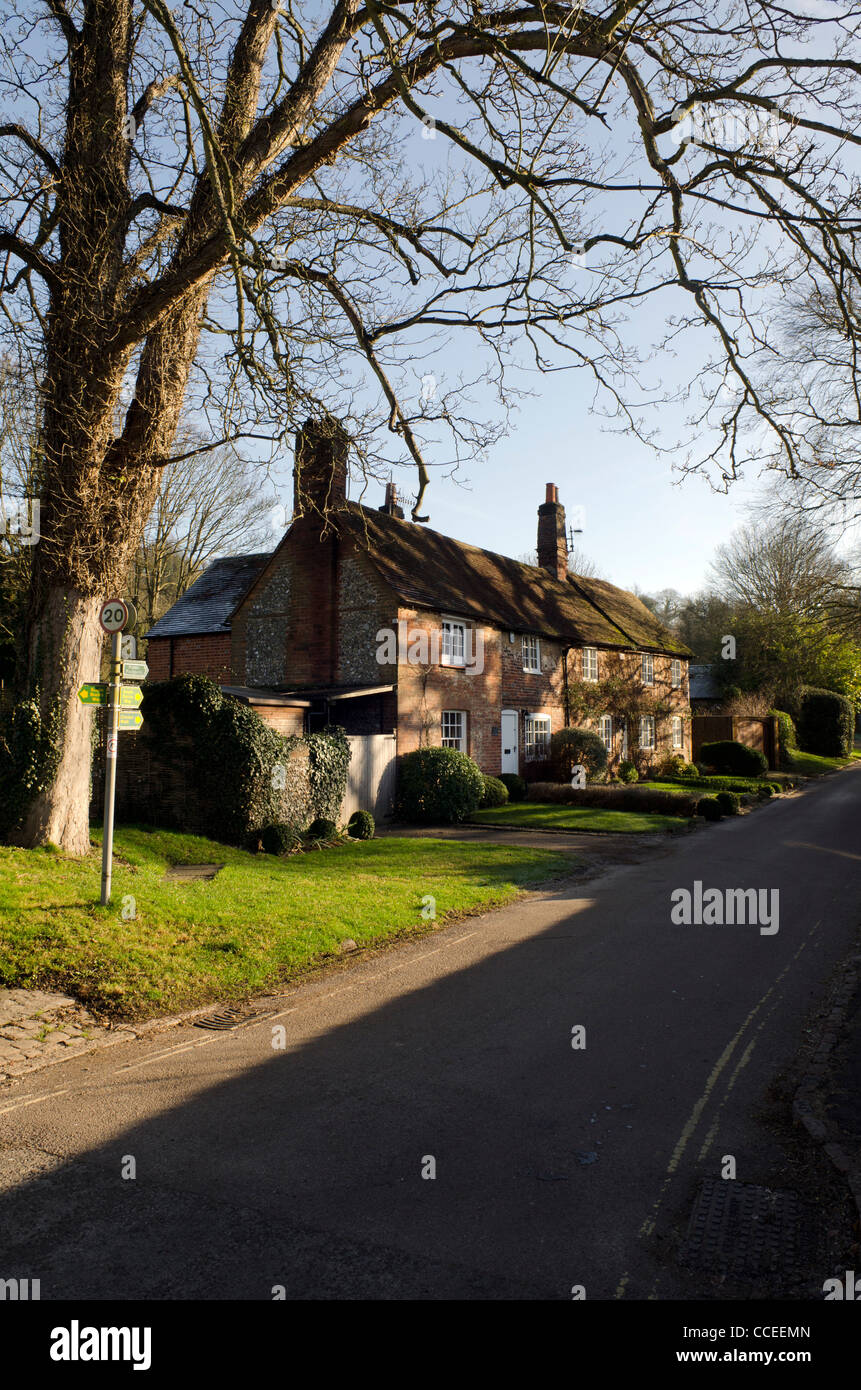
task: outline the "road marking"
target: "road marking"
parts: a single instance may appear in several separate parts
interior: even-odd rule
[[[31,1105],[42,1102],[54,1097],[67,1093],[69,1088],[63,1088],[54,1092],[42,1096],[19,1100],[11,1105],[7,1106],[0,1110],[0,1114],[4,1114]]]

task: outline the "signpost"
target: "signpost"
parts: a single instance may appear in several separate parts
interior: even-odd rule
[[[101,896],[101,905],[107,905],[110,899],[111,886],[118,730],[140,728],[144,720],[135,707],[141,703],[142,695],[138,687],[122,687],[120,683],[122,674],[131,675],[125,668],[132,665],[143,668],[143,676],[147,674],[146,664],[120,659],[126,652],[133,659],[136,649],[134,638],[122,637],[123,630],[134,625],[136,618],[134,606],[129,602],[113,597],[102,604],[99,619],[102,629],[111,636],[110,683],[97,682],[84,684],[77,693],[84,704],[103,704],[107,706],[106,757]]]
[[[147,663],[142,660],[122,660],[122,674],[123,678],[139,680],[145,680],[148,674],[149,669]]]

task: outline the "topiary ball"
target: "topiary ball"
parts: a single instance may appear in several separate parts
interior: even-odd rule
[[[294,828],[288,825],[280,823],[268,824],[260,833],[259,839],[263,849],[266,853],[273,855],[280,855],[293,846],[297,838]]]
[[[509,800],[513,802],[518,802],[526,799],[527,795],[527,784],[524,778],[517,774],[503,773],[498,779],[506,788],[508,792]]]
[[[480,805],[481,809],[498,807],[507,803],[509,799],[509,790],[501,780],[493,776],[483,775],[483,782],[484,789]]]
[[[726,790],[718,793],[715,799],[725,815],[735,815],[739,813],[740,800],[739,795],[731,791]]]
[[[717,797],[702,797],[697,804],[697,814],[709,821],[718,821],[722,816],[723,812]]]
[[[375,837],[375,822],[371,813],[363,810],[357,810],[351,815],[347,828],[348,835],[352,838],[359,840],[369,840]]]
[[[334,821],[324,818],[316,818],[310,825],[305,833],[307,838],[313,840],[330,839],[337,835],[337,827]]]

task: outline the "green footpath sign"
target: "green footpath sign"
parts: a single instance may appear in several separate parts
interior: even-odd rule
[[[135,730],[140,728],[143,723],[143,716],[135,710],[121,709],[118,712],[118,722],[117,726],[119,730]]]
[[[122,660],[122,677],[128,679],[141,680],[145,680],[148,674],[149,669],[147,663],[142,660]]]
[[[78,697],[81,702],[87,705],[105,705],[107,702],[107,690],[108,688],[106,683],[85,683],[79,688]]]
[[[136,707],[141,704],[143,697],[140,687],[134,686],[120,687],[119,692],[119,702],[120,706],[129,707]]]

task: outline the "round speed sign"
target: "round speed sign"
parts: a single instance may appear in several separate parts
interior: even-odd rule
[[[100,625],[105,632],[112,633],[122,632],[127,623],[129,615],[127,606],[121,599],[112,598],[103,604],[99,617]]]

